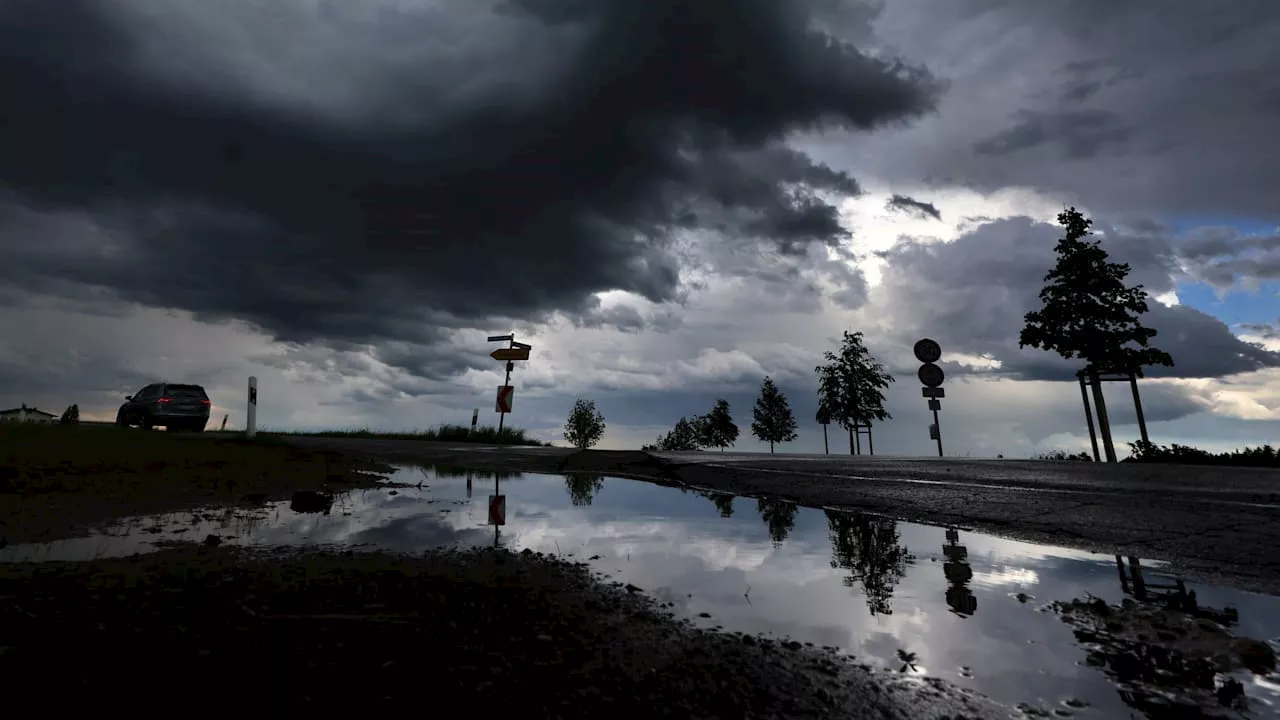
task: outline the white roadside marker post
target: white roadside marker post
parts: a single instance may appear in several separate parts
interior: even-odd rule
[[[253,439],[256,434],[257,387],[257,378],[251,376],[248,380],[248,399],[246,417],[246,438]]]

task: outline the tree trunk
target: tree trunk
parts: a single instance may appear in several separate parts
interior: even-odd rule
[[[774,454],[774,442],[770,440],[770,450],[771,454]]]
[[[1087,428],[1089,432],[1094,462],[1100,462],[1101,460],[1097,435],[1095,431],[1093,416],[1093,411],[1091,407],[1086,384],[1085,376],[1082,372],[1078,377],[1083,404],[1086,415]]]
[[[829,454],[828,431],[828,424],[823,422],[824,440],[824,454]]]
[[[1129,376],[1131,388],[1135,406],[1136,416],[1139,427],[1141,440],[1144,445],[1149,444],[1149,438],[1145,421],[1145,416],[1143,411],[1137,382],[1136,373],[1131,372]]]
[[[1102,383],[1096,372],[1091,374],[1090,379],[1093,385],[1094,402],[1098,417],[1099,430],[1102,437],[1107,462],[1112,463],[1118,462],[1110,429],[1109,420],[1102,389]]]
[[[855,445],[857,452],[856,454],[860,456],[861,454],[861,433],[855,425]]]
[[[872,437],[871,427],[869,424],[867,427],[869,454],[874,456],[874,449]]]
[[[855,454],[855,450],[853,430],[850,428],[848,429],[849,437],[849,451],[851,456]]]

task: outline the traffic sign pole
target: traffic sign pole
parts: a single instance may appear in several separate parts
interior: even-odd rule
[[[508,361],[506,364],[506,371],[503,386],[508,386],[510,383],[510,375],[514,366],[514,362]],[[500,419],[498,429],[499,436],[501,434],[504,426],[505,414],[505,410],[500,413]]]
[[[943,457],[939,413],[941,405],[939,398],[945,397],[945,391],[941,386],[946,375],[936,363],[941,357],[941,348],[937,342],[927,337],[915,342],[913,353],[922,364],[918,372],[918,377],[924,386],[922,395],[929,399],[929,405],[933,418],[931,434],[937,445],[938,456]]]
[[[936,405],[932,411],[934,424],[936,432],[935,433],[935,437],[937,446],[938,456],[943,458],[943,452],[939,419],[937,406]]]
[[[513,390],[510,386],[510,379],[511,373],[514,368],[514,361],[524,361],[529,359],[529,354],[532,346],[514,340],[514,334],[487,337],[489,342],[509,342],[508,347],[493,351],[490,355],[495,360],[506,361],[505,374],[503,384],[499,389],[497,399],[497,410],[500,415],[498,431],[500,434],[504,427],[505,416],[510,408],[510,400]],[[507,403],[503,402],[503,394],[507,394]]]

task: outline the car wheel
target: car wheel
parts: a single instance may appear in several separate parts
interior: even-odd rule
[[[152,420],[148,417],[144,416],[140,418],[139,423],[140,427],[145,430],[152,430],[154,426]]]
[[[116,427],[124,427],[128,428],[129,424],[125,415],[118,413],[115,423]]]
[[[192,432],[199,433],[205,431],[206,424],[204,423],[194,423],[187,428]]]

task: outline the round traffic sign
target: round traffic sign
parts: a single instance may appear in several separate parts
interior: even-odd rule
[[[918,369],[918,378],[925,386],[932,387],[937,387],[942,384],[945,376],[943,370],[937,365],[931,362],[926,362]]]
[[[913,348],[914,355],[921,363],[935,363],[941,358],[941,349],[939,344],[935,341],[927,337],[916,342]]]

